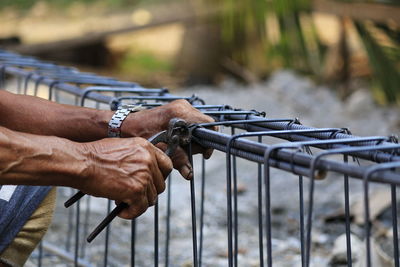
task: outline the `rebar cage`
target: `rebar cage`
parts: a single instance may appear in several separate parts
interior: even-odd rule
[[[219,152],[208,162],[196,156],[194,160],[194,179],[187,183],[175,175],[168,179],[167,190],[160,197],[157,204],[140,217],[132,221],[116,220],[92,245],[85,242],[88,231],[115,205],[110,201],[86,197],[70,208],[57,207],[51,231],[31,256],[27,266],[73,265],[78,266],[227,266],[343,266],[399,266],[397,188],[400,183],[400,146],[394,136],[376,136],[360,137],[352,135],[347,128],[315,128],[303,126],[297,118],[269,118],[261,111],[236,109],[225,105],[208,105],[198,96],[182,97],[174,95],[164,88],[150,89],[131,82],[125,82],[13,53],[0,50],[0,87],[17,93],[39,96],[62,103],[114,110],[124,103],[139,103],[148,108],[156,107],[177,99],[185,99],[202,112],[213,117],[223,131],[215,132],[200,124],[193,132],[196,141]],[[375,211],[370,208],[382,200],[370,197],[371,188],[381,188],[389,202],[385,213],[378,219]],[[325,252],[337,249],[334,244],[342,240],[342,259],[334,263]],[[355,195],[359,196],[361,219],[355,219],[351,200]],[[383,239],[386,264],[376,255],[377,238]],[[76,192],[72,188],[59,188],[59,203]],[[323,201],[315,196],[333,188],[336,193]],[[332,215],[326,212],[328,205],[337,206],[340,213]],[[282,211],[276,203],[290,206],[290,211]],[[218,174],[211,176],[207,173],[210,168],[218,169]],[[243,190],[251,197],[242,199]],[[292,242],[288,246],[279,240]]]

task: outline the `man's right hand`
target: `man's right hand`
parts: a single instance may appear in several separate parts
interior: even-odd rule
[[[119,216],[129,219],[139,216],[150,206],[154,204],[158,194],[165,190],[165,179],[172,169],[172,162],[166,154],[143,138],[109,138],[87,143],[78,143],[62,138],[51,136],[43,136],[17,132],[0,126],[0,185],[6,184],[15,185],[42,185],[65,186],[73,187],[91,195],[112,199],[118,202],[126,202],[130,207],[122,212]]]
[[[79,189],[85,193],[96,196],[109,198],[114,200],[118,203],[123,201],[130,206],[118,215],[126,219],[131,219],[137,217],[147,210],[148,207],[154,205],[158,195],[165,190],[165,179],[171,171],[173,166],[169,157],[163,152],[145,139],[141,138],[108,138],[97,141],[82,144],[82,152],[87,160],[87,167],[83,174],[85,181],[78,182],[74,187]]]

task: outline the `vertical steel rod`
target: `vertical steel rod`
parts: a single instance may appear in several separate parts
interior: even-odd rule
[[[79,232],[80,214],[80,201],[78,200],[76,204],[76,214],[75,231],[75,247],[74,254],[74,266],[77,267],[78,267],[79,248]]]
[[[267,266],[270,267],[272,266],[272,246],[271,225],[271,210],[270,189],[270,167],[268,163],[268,159],[266,159],[264,163],[264,171],[265,201],[265,205],[266,227],[266,235],[267,257]]]
[[[156,200],[156,202],[154,206],[154,266],[157,267],[159,264],[159,244],[158,246],[159,240],[158,236],[159,230],[159,211],[158,200]]]
[[[373,173],[385,169],[391,169],[400,167],[400,162],[389,162],[387,163],[382,163],[382,164],[369,167],[363,176],[364,200],[364,227],[366,242],[366,251],[367,249],[366,258],[367,266],[370,267],[371,265],[370,240],[370,227],[369,220],[370,216],[369,211],[368,186],[369,179]],[[397,207],[397,203],[392,201],[397,197],[395,195],[396,191],[392,188],[391,192],[392,202],[392,221],[393,227],[394,234],[393,238],[395,259],[396,257],[398,262],[398,245],[395,243],[398,243],[398,234],[394,232],[397,231],[397,210],[393,210],[393,206],[394,202]],[[395,216],[393,216],[393,213],[395,213]],[[394,263],[396,264],[396,258]],[[394,186],[396,185],[391,185]]]
[[[349,176],[346,174],[344,174],[344,190],[345,210],[345,227],[346,233],[347,261],[347,266],[351,267],[352,265],[352,257],[351,236],[350,215],[350,211],[349,190]],[[348,164],[348,155],[344,155],[344,162]]]
[[[205,163],[206,165],[204,156],[202,156],[201,161],[201,173],[202,171],[201,178],[201,195],[200,202],[201,200],[200,207],[200,224],[199,243],[199,267],[203,266],[202,265],[202,260],[203,244],[203,240],[204,220],[204,212],[205,192],[205,180],[206,178]]]
[[[166,229],[165,248],[165,267],[168,267],[169,265],[169,256],[170,236],[170,231],[171,203],[171,189],[172,179],[172,175],[170,174],[168,179],[167,180],[167,202],[166,221]]]
[[[366,265],[367,267],[371,267],[371,255],[370,234],[370,224],[369,217],[370,219],[369,199],[369,188],[368,177],[363,181],[364,193],[364,229],[365,233],[366,251]]]
[[[68,212],[68,226],[67,230],[66,245],[66,251],[68,251],[68,253],[71,249],[71,240],[73,235],[72,231],[73,233],[73,209],[69,209]],[[71,194],[72,197],[74,194],[74,189],[70,188]]]
[[[108,224],[106,228],[105,238],[104,249],[104,267],[106,267],[108,264],[108,259],[109,245],[109,241],[111,228],[111,224]],[[109,214],[111,210],[111,205],[112,201],[110,200],[108,200],[107,203],[107,214]]]
[[[299,178],[299,212],[300,218],[299,216],[300,228],[300,243],[301,255],[301,259],[302,267],[306,266],[305,265],[305,245],[304,232],[305,228],[304,221],[304,199],[303,180],[303,176],[300,175]]]
[[[43,252],[43,245],[42,240],[39,244],[39,248],[38,263],[38,267],[41,267],[42,266]]]
[[[84,220],[83,231],[83,236],[87,236],[88,232],[89,223],[90,215],[90,210],[91,198],[92,197],[88,196],[86,198],[86,208]],[[86,242],[82,242],[82,246],[81,251],[82,258],[84,258],[86,253],[86,247],[87,243]]]
[[[398,241],[399,243],[398,235],[398,231],[397,224],[398,220],[397,219],[397,202],[396,187],[395,185],[391,185],[391,197],[392,215],[392,219],[393,237],[394,257],[394,259],[395,267],[399,267],[399,246]]]
[[[227,152],[226,163],[227,177],[226,181],[227,199],[227,224],[228,246],[228,265],[229,267],[233,267],[233,257],[232,226],[232,178],[231,169],[232,171],[231,162],[231,156],[228,150]]]
[[[259,251],[259,255],[260,267],[264,267],[264,259],[263,232],[263,225],[262,204],[263,199],[262,194],[262,164],[258,162],[257,166],[258,180],[257,178],[258,205],[258,231]],[[258,142],[262,144],[262,136],[258,136]]]
[[[237,267],[238,265],[238,213],[238,203],[237,174],[237,167],[236,156],[232,155],[233,180],[233,220],[234,240],[233,238],[234,244],[234,249],[233,247],[234,255],[233,253],[234,259],[234,266]],[[235,129],[232,125],[231,130],[231,135],[234,136],[235,134]]]
[[[193,177],[190,181],[190,187],[191,203],[191,207],[192,227],[192,235],[193,255],[193,265],[194,267],[198,267],[198,257],[197,252],[198,254],[197,241],[197,231],[196,226],[197,222],[196,217],[196,210],[195,201],[196,203],[195,194],[194,174],[193,173]],[[190,143],[187,147],[187,153],[191,166],[193,166],[193,160],[192,147]]]
[[[136,219],[132,219],[131,222],[131,267],[134,267],[135,265],[135,251],[136,233]]]

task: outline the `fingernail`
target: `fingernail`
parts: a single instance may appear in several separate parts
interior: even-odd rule
[[[193,178],[193,172],[191,169],[188,175],[187,175],[185,179],[190,180]]]
[[[203,155],[205,159],[209,159],[213,153],[213,149],[207,149],[204,153]]]
[[[191,166],[188,164],[184,166],[183,166],[181,170],[181,172],[182,176],[186,179],[191,179],[193,175],[193,171]]]

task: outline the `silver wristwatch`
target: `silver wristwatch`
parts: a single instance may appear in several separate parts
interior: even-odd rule
[[[145,109],[140,105],[123,105],[118,108],[118,109],[114,114],[109,122],[108,127],[108,137],[121,137],[121,126],[126,117],[130,114],[130,113],[139,111],[143,109]]]

